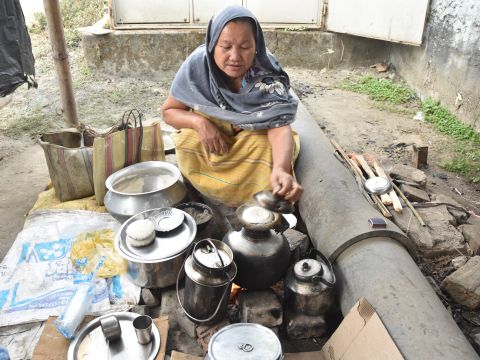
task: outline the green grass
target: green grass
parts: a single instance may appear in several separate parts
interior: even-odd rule
[[[480,133],[476,132],[473,127],[462,122],[446,108],[438,102],[431,99],[427,99],[420,104],[412,89],[402,84],[396,83],[389,79],[379,79],[370,75],[366,75],[357,80],[345,80],[340,83],[340,87],[346,90],[369,95],[370,98],[376,101],[375,106],[379,109],[408,115],[412,114],[412,108],[417,108],[421,105],[421,110],[424,112],[426,121],[432,124],[435,129],[440,133],[447,135],[450,139],[449,143],[454,145],[445,150],[451,154],[451,159],[440,165],[445,169],[463,175],[466,179],[476,183],[480,182]]]
[[[425,114],[426,121],[432,123],[436,130],[455,139],[455,144],[452,149],[452,159],[441,166],[447,170],[461,174],[467,179],[475,183],[480,182],[480,133],[476,132],[473,127],[464,123],[459,120],[447,109],[438,102],[431,99],[426,99],[422,104],[422,108]]]
[[[428,122],[432,123],[439,132],[449,135],[459,140],[470,140],[477,144],[480,144],[480,134],[473,129],[473,127],[464,123],[459,120],[437,101],[430,99],[426,99],[422,104],[422,108],[425,114],[425,118]]]
[[[340,85],[343,89],[359,93],[367,94],[371,99],[397,105],[407,103],[414,99],[415,95],[412,89],[404,85],[395,83],[389,79],[378,79],[372,76],[369,75],[361,77],[357,82],[344,80]]]
[[[76,29],[82,27],[92,25],[97,21],[101,19],[103,15],[104,4],[104,0],[62,0],[60,3],[60,7],[62,19],[67,46],[72,47],[78,47],[81,39],[80,35]],[[33,33],[39,33],[47,31],[47,24],[45,16],[43,13],[34,13],[35,21],[29,30]]]
[[[34,112],[21,117],[16,118],[15,121],[11,122],[8,126],[3,132],[8,136],[14,138],[19,138],[25,135],[27,135],[32,138],[33,138],[40,134],[58,129],[62,127],[63,118],[60,115],[48,116],[39,112]]]

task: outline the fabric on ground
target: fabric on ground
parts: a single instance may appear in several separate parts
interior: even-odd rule
[[[65,202],[62,202],[56,197],[54,188],[51,188],[42,192],[38,195],[37,200],[34,205],[30,212],[47,209],[55,209],[78,210],[84,210],[102,213],[108,212],[104,206],[99,206],[96,201],[94,195],[81,199],[73,200]]]
[[[230,139],[230,149],[225,155],[219,155],[208,153],[201,142],[196,131],[191,129],[183,129],[172,135],[175,141],[178,164],[182,173],[200,193],[214,200],[219,201],[229,206],[236,207],[251,200],[256,192],[270,188],[269,180],[273,163],[271,149],[266,130],[245,130],[235,134],[231,125],[221,121],[211,119]],[[294,161],[297,157],[300,149],[299,135],[294,133]]]
[[[37,321],[45,320],[50,316],[57,316],[61,314],[77,286],[90,281],[91,276],[76,272],[70,258],[72,244],[80,234],[101,229],[118,230],[119,223],[108,214],[74,210],[46,210],[35,212],[29,215],[24,230],[19,233],[13,245],[0,265],[0,327]],[[121,274],[108,279],[96,278],[95,283],[95,294],[91,311],[99,315],[109,311],[124,310],[139,302],[140,296],[140,288],[132,283],[127,274]]]

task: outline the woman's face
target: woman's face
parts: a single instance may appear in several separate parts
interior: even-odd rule
[[[253,32],[252,25],[247,21],[231,21],[224,27],[214,48],[214,60],[219,69],[223,71],[228,77],[234,80],[241,79],[253,63],[256,49],[255,44],[255,38]]]

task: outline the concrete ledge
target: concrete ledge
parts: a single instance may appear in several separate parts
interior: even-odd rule
[[[204,42],[205,30],[190,29],[188,30],[121,30],[105,35],[83,34],[83,47],[87,63],[90,68],[109,74],[124,76],[153,76],[167,70],[177,70],[186,57],[199,45]],[[325,67],[329,68],[371,65],[373,63],[387,60],[389,47],[385,46],[385,42],[357,37],[318,31],[302,31],[266,30],[265,35],[267,46],[278,59],[283,66],[299,67],[320,69]]]

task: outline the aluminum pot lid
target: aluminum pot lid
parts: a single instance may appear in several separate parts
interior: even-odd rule
[[[224,327],[214,334],[209,343],[208,350],[209,357],[213,360],[225,360],[223,359],[235,360],[239,359],[244,360],[262,359],[263,360],[276,360],[281,359],[282,355],[281,343],[273,331],[261,325],[252,323],[238,323]]]
[[[320,278],[326,279],[328,282],[332,282],[333,278],[332,274],[329,268],[326,264],[321,261],[314,259],[305,259],[297,262],[294,266],[293,270],[295,277],[299,280],[304,281],[319,282]]]
[[[139,247],[132,246],[127,240],[126,230],[131,223],[143,219],[147,219],[159,209],[150,209],[133,216],[124,223],[117,234],[115,241],[115,246],[121,256],[128,260],[143,263],[150,263],[167,260],[178,255],[186,250],[192,243],[196,234],[196,224],[193,218],[188,214],[184,212],[184,219],[181,225],[169,232],[157,232],[154,241],[147,246]]]
[[[202,265],[210,269],[220,269],[228,267],[232,263],[233,259],[233,253],[229,247],[225,244],[217,240],[201,240],[195,247],[193,255],[196,261]],[[217,251],[214,251],[216,247]]]
[[[250,206],[245,208],[241,215],[244,221],[251,224],[267,224],[271,222],[274,218],[273,213],[269,210],[259,206]]]
[[[389,192],[392,188],[392,184],[391,183],[387,178],[383,177],[371,177],[365,181],[364,187],[370,194],[379,195],[385,194]]]

